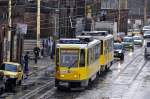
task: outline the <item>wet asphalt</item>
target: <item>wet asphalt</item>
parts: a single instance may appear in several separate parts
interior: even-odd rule
[[[150,71],[150,64],[149,60],[145,60],[143,54],[144,56],[144,52],[142,47],[136,47],[134,51],[135,52],[130,51],[126,51],[124,61],[122,61],[115,59],[114,63],[108,72],[100,76],[102,77],[98,77],[95,81],[91,83],[89,87],[84,90],[71,91],[67,89],[66,89],[59,91],[54,87],[54,75],[49,75],[46,73],[48,68],[46,68],[34,74],[23,82],[22,86],[17,87],[14,92],[7,92],[1,95],[0,99],[51,99],[150,99]],[[50,68],[54,69],[54,66]]]

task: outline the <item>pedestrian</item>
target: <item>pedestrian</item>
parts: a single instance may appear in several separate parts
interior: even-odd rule
[[[34,57],[35,61],[35,64],[37,64],[38,59],[40,51],[40,48],[39,47],[35,47],[33,51],[34,51],[35,59]]]
[[[29,52],[26,52],[25,56],[24,57],[24,72],[26,76],[26,78],[28,78],[29,68],[28,64],[29,62],[29,55],[28,57]]]
[[[51,50],[52,52],[51,48],[52,50],[52,38],[50,36],[48,39],[48,54],[50,57],[51,54]]]
[[[51,54],[51,59],[54,59],[55,51],[55,40],[53,40],[52,43],[52,45],[51,49],[52,47]]]
[[[45,40],[43,38],[42,43],[42,48],[45,48]]]

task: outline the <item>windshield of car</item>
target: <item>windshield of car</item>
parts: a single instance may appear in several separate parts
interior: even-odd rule
[[[150,42],[147,42],[147,47],[150,47]]]
[[[17,70],[17,66],[10,64],[3,64],[0,66],[0,70],[11,71],[12,72],[16,72]]]
[[[146,31],[146,32],[143,33],[145,34],[150,34],[150,31]]]
[[[150,34],[150,31],[146,31],[146,32],[143,33],[145,34]]]
[[[125,38],[124,37],[123,42],[133,42],[133,39],[131,38]]]
[[[120,44],[114,44],[114,49],[122,49],[124,47]]]
[[[144,26],[143,29],[150,29],[150,27],[148,26]]]
[[[78,62],[79,52],[78,50],[74,50],[66,49],[61,49],[60,54],[60,60],[61,58],[60,62],[60,66],[70,67],[74,67],[78,66]]]
[[[132,32],[140,32],[140,30],[136,29]]]
[[[142,38],[140,37],[133,37],[134,40],[142,40]]]

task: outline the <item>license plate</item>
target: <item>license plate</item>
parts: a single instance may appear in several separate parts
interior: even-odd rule
[[[64,86],[68,86],[69,85],[68,82],[59,82],[59,85]]]

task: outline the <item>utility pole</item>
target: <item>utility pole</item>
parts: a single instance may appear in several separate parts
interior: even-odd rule
[[[8,29],[7,42],[6,47],[7,45],[7,59],[6,59],[9,63],[10,59],[11,45],[10,42],[11,44],[11,32],[12,22],[11,17],[12,11],[11,13],[12,8],[11,4],[12,6],[12,2],[13,1],[9,0],[9,4],[8,7],[9,5],[8,10],[9,10],[8,13],[9,11],[8,16]]]
[[[85,9],[84,7],[85,13],[85,17],[87,17],[87,8],[86,4],[87,6],[87,1],[85,0]]]
[[[118,32],[120,32],[120,20],[121,18],[120,11],[121,13],[120,8],[120,0],[118,0]]]
[[[128,0],[126,0],[125,3],[125,9],[128,9]]]
[[[42,0],[37,0],[37,47],[41,48],[40,47],[40,1]]]
[[[147,25],[147,0],[145,0],[144,3],[144,25]]]

